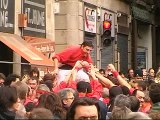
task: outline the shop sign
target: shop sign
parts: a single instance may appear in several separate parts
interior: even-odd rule
[[[85,16],[85,31],[88,32],[92,33],[96,33],[96,9],[95,9],[88,7],[85,6],[85,10],[84,8],[85,12],[84,10],[85,14],[84,18]]]
[[[111,37],[115,37],[115,14],[113,12],[106,10],[102,10],[102,15],[101,13],[102,17],[101,15],[102,21],[103,24],[103,21],[107,20],[111,21]]]
[[[15,4],[15,0],[0,0],[0,32],[14,33],[14,19],[15,13],[14,15],[15,11],[14,8]]]
[[[24,0],[23,5],[23,13],[26,14],[27,14],[27,27],[24,28],[23,35],[28,36],[41,37],[45,37],[46,31],[46,19],[45,15],[46,17],[45,4],[45,0]]]
[[[55,45],[54,41],[53,41],[49,39],[41,38],[26,36],[23,37],[25,40],[26,41],[39,51],[45,54],[46,53],[51,53],[55,52]]]

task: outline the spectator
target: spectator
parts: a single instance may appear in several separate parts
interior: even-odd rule
[[[91,98],[83,97],[84,98],[79,98],[74,101],[71,106],[67,114],[67,120],[71,120],[84,119],[101,119],[100,116],[100,109],[97,101]]]
[[[151,111],[158,112],[160,112],[160,84],[156,83],[152,83],[150,86],[149,91],[149,95],[153,104],[152,105]]]
[[[116,107],[116,105],[113,109],[111,114],[110,117],[111,120],[120,119],[126,119],[128,114],[132,111],[131,110],[124,106],[122,107]]]
[[[6,79],[5,75],[2,73],[0,73],[0,87],[4,86],[5,79]]]
[[[66,49],[60,53],[59,53],[54,56],[53,57],[54,62],[55,66],[54,70],[54,74],[58,74],[58,79],[59,81],[63,81],[65,78],[65,77],[69,72],[69,70],[71,70],[77,61],[81,60],[86,61],[89,63],[92,63],[92,60],[90,54],[93,49],[93,45],[91,41],[84,41],[79,47],[79,45],[77,46],[73,46]],[[77,75],[78,77],[78,74],[81,74],[81,76],[85,76],[89,77],[88,76],[83,70],[79,70]],[[64,64],[60,67],[59,68],[59,63],[60,63]],[[85,67],[87,66],[85,64],[81,64]]]
[[[21,81],[17,81],[17,82],[12,84],[12,86],[16,88],[18,96],[20,100],[19,110],[23,111],[22,112],[26,113],[26,109],[25,109],[24,105],[23,105],[27,97],[28,88],[27,84]]]
[[[136,97],[140,102],[140,107],[143,105],[145,96],[144,92],[140,90],[136,89],[134,90],[132,95]]]
[[[66,114],[62,106],[61,100],[60,100],[59,96],[54,93],[50,93],[46,94],[42,94],[39,99],[39,101],[37,107],[40,108],[42,108],[40,107],[48,109],[52,112],[53,116],[53,119],[65,119],[66,115]]]
[[[30,114],[29,116],[29,120],[37,120],[35,119],[41,120],[39,119],[44,120],[50,120],[48,119],[52,120],[54,118],[52,112],[49,110],[45,108],[34,108]]]
[[[7,87],[0,87],[0,119],[7,120],[14,120],[16,115],[16,111],[18,110],[19,106],[18,101],[19,103],[19,99],[18,98],[16,89],[13,87],[5,86]]]
[[[5,86],[9,86],[15,82],[20,81],[21,81],[20,76],[16,74],[9,74],[6,79],[4,83]]]
[[[125,95],[121,94],[119,95],[117,95],[114,101],[114,106],[121,107],[125,106],[126,107],[130,109],[131,107],[131,101],[129,97]]]
[[[129,80],[130,81],[133,77],[134,79],[134,71],[131,67],[129,70],[128,68],[128,74],[127,72],[128,75],[127,76]]]
[[[62,102],[63,107],[67,110],[68,110],[68,109],[72,103],[74,99],[78,97],[77,93],[74,89],[70,88],[65,88],[61,90],[58,92],[58,96],[59,95]]]
[[[39,71],[37,67],[33,67],[35,68],[32,68],[29,74],[30,77],[37,77],[39,80],[40,75],[39,77]]]
[[[138,100],[139,99],[134,96],[129,96],[129,98],[131,101],[131,108],[130,108],[132,112],[137,112],[139,110],[140,106],[140,101]]]
[[[87,93],[91,93],[92,91],[92,89],[90,83],[83,81],[81,81],[77,83],[77,90],[80,98],[81,97],[85,97]]]

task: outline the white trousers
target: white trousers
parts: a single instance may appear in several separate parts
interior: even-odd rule
[[[87,73],[82,70],[84,69],[82,69],[78,71],[76,79],[77,82],[82,81],[84,81],[89,82],[89,80],[90,82],[89,77]],[[60,82],[65,80],[66,76],[72,71],[70,70],[65,70],[59,69],[58,75],[57,78],[59,84]]]

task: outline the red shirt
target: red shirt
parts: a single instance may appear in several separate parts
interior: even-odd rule
[[[77,61],[80,60],[86,61],[90,63],[92,63],[92,60],[90,55],[86,56],[84,56],[84,52],[83,51],[80,47],[81,46],[73,46],[69,47],[63,51],[59,53],[52,57],[54,58],[52,59],[57,58],[60,63],[67,64],[73,66],[74,66]]]

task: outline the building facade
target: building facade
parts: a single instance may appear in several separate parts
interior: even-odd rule
[[[42,74],[47,71],[44,70],[50,68],[48,67],[53,67],[53,64],[49,57],[50,55],[54,53],[54,42],[55,38],[54,25],[55,27],[54,20],[54,14],[53,10],[54,6],[54,1],[52,0],[1,0],[0,5],[0,49],[1,47],[0,56],[0,72],[5,73],[3,74],[7,75],[11,73],[15,73],[20,75],[25,73],[29,71],[31,67],[38,67]]]

